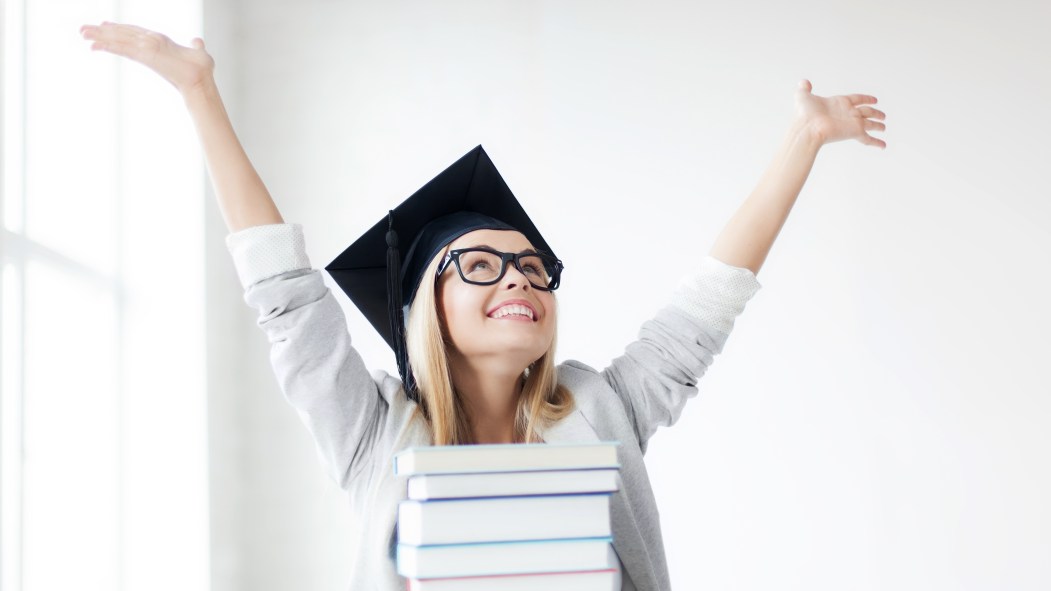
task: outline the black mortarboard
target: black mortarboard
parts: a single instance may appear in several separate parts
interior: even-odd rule
[[[518,230],[539,250],[555,255],[510,190],[480,144],[455,162],[391,211],[331,262],[326,268],[333,278],[395,352],[400,375],[408,398],[418,400],[408,360],[404,334],[404,319],[426,267],[442,248],[463,234],[480,229]]]

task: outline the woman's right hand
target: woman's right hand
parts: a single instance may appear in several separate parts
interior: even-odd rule
[[[132,25],[104,22],[100,25],[84,25],[80,30],[84,38],[93,41],[90,49],[105,51],[132,59],[155,71],[179,90],[197,129],[222,213],[231,233],[256,225],[284,223],[268,191],[249,160],[234,131],[213,79],[214,59],[206,52],[201,38],[193,38],[191,47],[180,46],[164,35]]]
[[[83,25],[80,30],[84,39],[93,41],[90,49],[105,51],[132,59],[156,72],[178,89],[183,96],[201,88],[206,83],[212,81],[215,60],[205,51],[203,39],[195,38],[191,41],[192,47],[178,45],[165,35],[133,25],[104,22],[100,25]]]

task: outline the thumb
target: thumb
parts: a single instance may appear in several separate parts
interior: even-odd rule
[[[194,48],[199,49],[204,49],[205,44],[204,43],[203,39],[197,37],[191,40],[191,42]]]
[[[802,79],[799,84],[799,89],[808,92],[812,91],[812,86],[809,80],[805,79]]]

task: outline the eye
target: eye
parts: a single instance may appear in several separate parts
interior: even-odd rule
[[[544,278],[545,280],[548,276],[548,270],[541,258],[537,256],[527,256],[519,259],[520,267],[523,273],[532,277]]]
[[[499,258],[486,251],[465,251],[460,257],[460,267],[465,275],[476,277],[487,277],[495,273],[498,268]]]

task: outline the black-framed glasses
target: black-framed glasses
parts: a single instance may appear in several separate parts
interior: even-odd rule
[[[538,252],[507,253],[484,247],[467,248],[451,250],[443,259],[437,270],[435,280],[437,281],[450,263],[454,263],[463,281],[470,284],[481,285],[492,285],[501,280],[505,274],[509,262],[513,264],[517,270],[525,276],[533,287],[545,291],[555,290],[559,286],[561,272],[564,267],[562,262],[553,256]]]

